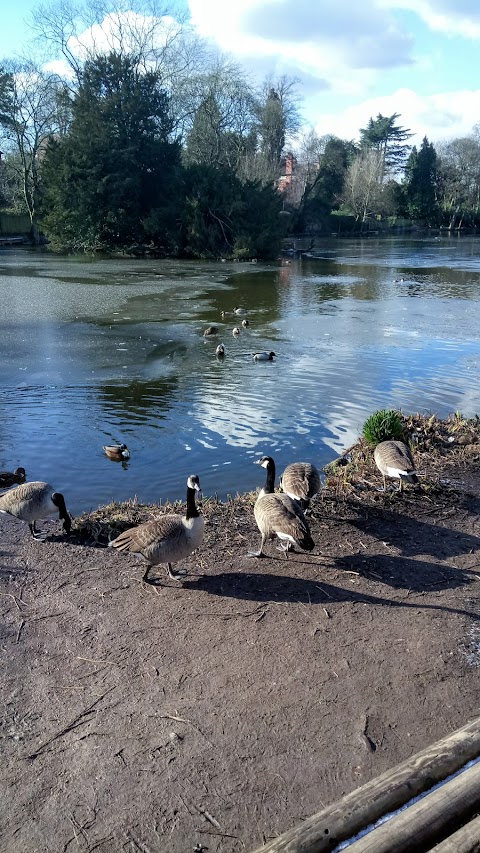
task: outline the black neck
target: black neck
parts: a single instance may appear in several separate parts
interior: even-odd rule
[[[264,493],[269,494],[274,493],[275,489],[275,465],[274,460],[270,459],[267,464],[266,469],[267,473],[266,482],[264,488]]]
[[[186,518],[187,520],[192,518],[199,517],[198,509],[196,504],[195,495],[196,490],[188,485],[187,490],[187,499]]]

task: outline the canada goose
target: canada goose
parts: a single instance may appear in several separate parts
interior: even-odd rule
[[[184,559],[201,544],[204,533],[204,520],[198,511],[195,500],[195,493],[201,498],[200,482],[197,475],[190,475],[187,481],[187,503],[185,516],[174,514],[165,515],[153,521],[145,523],[125,531],[119,535],[116,539],[109,542],[109,546],[124,551],[141,554],[149,563],[143,577],[144,581],[148,583],[154,582],[148,577],[151,567],[160,564],[167,564],[169,578],[178,579],[186,574],[186,570],[180,570],[175,574],[172,570],[172,564]]]
[[[319,471],[313,464],[306,462],[296,462],[288,465],[285,469],[280,479],[280,486],[287,495],[294,500],[299,502],[304,512],[308,509],[311,500],[320,490],[321,483]]]
[[[241,324],[243,328],[247,328],[249,326],[249,322],[248,319],[243,319]]]
[[[222,359],[225,355],[225,347],[223,343],[221,343],[216,347],[216,351],[215,352],[217,357]]]
[[[386,491],[386,477],[397,478],[400,480],[399,487],[399,491],[402,490],[404,482],[417,483],[418,479],[415,470],[415,464],[409,447],[403,442],[396,440],[388,440],[378,444],[374,452],[374,460],[383,477],[384,489]]]
[[[36,530],[36,521],[47,517],[58,511],[59,518],[63,520],[64,531],[68,535],[71,529],[71,519],[66,508],[64,497],[61,493],[56,492],[52,486],[44,482],[37,481],[20,485],[0,496],[0,512],[9,514],[22,521],[27,522],[32,536],[36,539],[41,539],[44,534]]]
[[[113,460],[119,461],[123,461],[130,458],[130,452],[125,444],[117,444],[119,445],[103,446],[104,453],[107,457]]]
[[[248,313],[247,309],[245,309],[240,307],[236,307],[233,309],[233,313],[237,315],[244,315]]]
[[[232,331],[232,335],[235,336],[239,336],[240,334],[240,328],[238,327],[234,327]]]
[[[252,356],[255,361],[266,361],[268,360],[273,361],[273,358],[276,357],[276,353],[272,351],[268,352],[266,351],[261,352],[253,353]]]
[[[10,487],[15,484],[23,484],[26,479],[26,473],[24,467],[16,468],[14,472],[0,472],[0,488],[6,488]]]
[[[205,329],[204,334],[203,332],[204,337],[214,336],[218,334],[218,327],[214,326],[210,326]]]
[[[274,493],[275,469],[275,463],[271,457],[265,456],[255,463],[267,469],[267,476],[265,485],[259,494],[254,507],[254,516],[262,538],[259,552],[249,552],[249,556],[261,557],[266,556],[263,550],[266,540],[276,537],[280,540],[280,550],[284,551],[286,557],[291,546],[295,544],[304,550],[311,551],[314,547],[308,524],[299,505],[287,495]]]

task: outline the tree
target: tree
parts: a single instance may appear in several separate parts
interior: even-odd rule
[[[40,163],[48,140],[60,130],[60,107],[62,87],[58,76],[43,72],[32,62],[8,61],[0,80],[0,122],[3,134],[3,141],[8,150],[9,158],[10,183],[21,188],[24,209],[30,217],[32,241],[38,242],[38,231],[37,218],[41,192],[40,179]]]
[[[480,211],[480,142],[477,136],[473,135],[468,137],[455,139],[445,144],[438,146],[438,155],[439,195],[441,207],[447,219],[449,228],[460,228],[466,220],[471,223],[477,221]]]
[[[419,151],[414,146],[405,167],[405,178],[402,190],[404,202],[408,215],[414,219],[423,220],[428,224],[438,221],[438,209],[437,194],[438,180],[437,155],[434,147],[425,136]]]
[[[43,222],[55,245],[67,246],[73,249],[107,249],[142,243],[145,238],[145,219],[156,211],[165,205],[170,206],[176,169],[179,165],[179,145],[168,141],[171,125],[168,113],[168,98],[160,87],[157,73],[140,71],[134,62],[115,53],[86,63],[77,94],[72,101],[72,122],[68,133],[60,139],[51,141],[46,153],[42,170],[45,186],[43,206]],[[154,242],[160,246],[168,242],[167,234],[157,234]]]
[[[303,230],[314,227],[321,227],[326,224],[332,210],[338,208],[342,198],[347,170],[355,155],[356,149],[354,143],[331,136],[326,136],[321,139],[310,137],[309,148],[307,152],[308,159],[303,161],[300,167],[300,175],[304,176],[304,183],[303,196],[300,203],[297,218],[296,229]]]
[[[348,208],[353,212],[356,220],[365,223],[370,216],[379,214],[381,209],[382,188],[380,177],[382,172],[384,160],[382,152],[374,149],[367,149],[359,154],[350,165],[345,176],[344,201]]]
[[[405,143],[413,134],[408,130],[396,124],[399,114],[394,114],[387,117],[379,113],[376,119],[370,118],[366,128],[360,129],[360,144],[362,149],[376,151],[380,156],[381,168],[379,172],[379,182],[383,183],[386,177],[398,173],[403,167],[411,146]]]

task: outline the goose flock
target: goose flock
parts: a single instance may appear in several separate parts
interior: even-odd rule
[[[266,480],[255,501],[254,517],[262,539],[258,551],[248,552],[248,556],[259,558],[266,556],[264,548],[268,540],[278,540],[278,547],[285,555],[296,546],[300,550],[310,552],[315,546],[307,518],[311,501],[321,490],[321,480],[319,470],[311,462],[295,462],[287,465],[280,478],[281,493],[275,491],[276,468],[273,457],[265,455],[255,462],[266,470]],[[108,543],[115,550],[141,555],[148,563],[142,579],[147,583],[155,583],[157,579],[149,577],[151,569],[158,565],[166,565],[169,578],[179,580],[187,573],[182,569],[173,572],[173,566],[187,557],[202,544],[205,524],[197,502],[201,501],[202,495],[199,477],[193,473],[187,480],[186,510],[185,515],[171,513],[149,522],[130,528]],[[19,484],[0,495],[0,511],[28,524],[31,535],[36,541],[43,541],[47,535],[36,528],[36,522],[58,512],[65,534],[70,534],[72,523],[63,495],[47,482],[27,482],[24,468],[18,468],[13,472],[0,472],[0,481],[4,488]],[[379,443],[374,452],[374,460],[382,476],[385,490],[387,477],[399,480],[399,490],[403,489],[404,483],[418,483],[413,457],[409,448],[404,442],[391,440]],[[127,459],[130,454],[125,444],[104,446],[104,453],[111,459]]]
[[[228,317],[238,317],[242,315],[241,326],[235,325],[232,329],[232,333],[233,337],[238,339],[243,329],[249,328],[250,322],[246,316],[248,309],[241,307],[236,307],[231,311],[221,311],[222,320]],[[275,351],[259,351],[251,354],[254,361],[273,361],[276,357]],[[205,339],[217,337],[220,332],[219,326],[211,325],[204,329],[203,336]],[[219,343],[216,348],[215,353],[218,359],[223,360],[226,354],[226,349],[224,343]]]

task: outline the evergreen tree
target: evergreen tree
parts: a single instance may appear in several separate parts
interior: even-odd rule
[[[379,180],[382,184],[388,173],[393,174],[402,169],[411,147],[406,142],[413,135],[409,130],[395,124],[400,115],[395,113],[388,117],[379,113],[376,119],[370,118],[366,128],[360,129],[360,144],[363,149],[377,151],[381,155],[383,164]]]
[[[407,213],[411,218],[422,220],[429,224],[438,220],[437,188],[438,177],[437,172],[437,155],[434,147],[425,136],[419,151],[414,146],[407,162],[405,172],[405,180],[402,188]]]
[[[179,163],[179,146],[168,141],[171,124],[168,113],[168,98],[160,88],[157,73],[141,72],[133,60],[112,53],[86,63],[78,91],[72,102],[72,122],[65,136],[51,142],[44,159],[42,173],[44,182],[43,221],[46,230],[54,245],[80,249],[106,249],[141,243],[145,240],[144,220],[156,209],[158,222],[158,210],[165,205],[169,206],[175,171]],[[157,234],[154,243],[165,244],[166,234]]]

